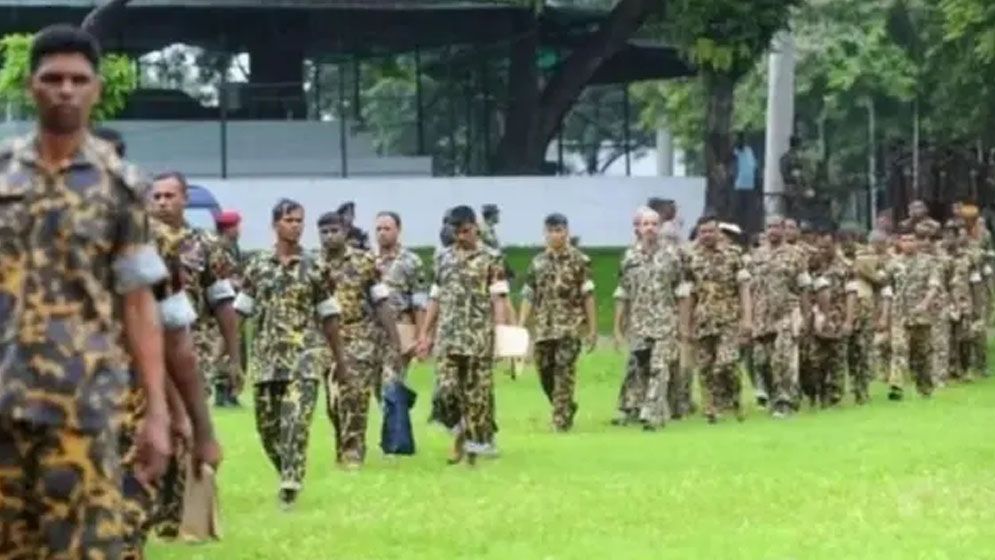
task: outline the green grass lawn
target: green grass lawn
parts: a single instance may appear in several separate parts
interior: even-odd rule
[[[378,452],[379,412],[372,413],[369,434],[371,452],[365,470],[351,474],[333,468],[331,434],[323,412],[316,414],[305,490],[294,512],[280,512],[276,502],[277,477],[262,453],[250,410],[218,412],[217,419],[227,458],[221,476],[224,539],[221,543],[196,546],[154,544],[150,551],[151,560],[225,559],[309,560],[328,559],[699,559],[995,559],[995,382],[990,380],[948,388],[927,402],[914,396],[901,403],[887,402],[879,385],[871,406],[820,412],[807,411],[785,422],[753,411],[742,425],[730,420],[712,427],[699,418],[677,422],[656,434],[609,426],[620,378],[622,356],[606,351],[582,358],[578,396],[581,406],[575,432],[564,435],[550,433],[548,407],[531,370],[514,382],[499,370],[497,391],[500,459],[481,462],[476,468],[444,466],[449,440],[441,430],[427,425],[432,370],[421,365],[411,375],[421,398],[414,412],[419,451],[415,457],[387,461]]]

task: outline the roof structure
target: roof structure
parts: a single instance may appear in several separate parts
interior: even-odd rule
[[[530,8],[500,0],[133,0],[123,12],[118,34],[104,41],[108,49],[140,54],[178,43],[196,45],[210,50],[251,51],[266,48],[302,52],[307,56],[349,55],[372,56],[454,45],[467,45],[501,47],[519,37],[532,15]],[[685,76],[694,72],[669,46],[635,41],[606,63],[593,82],[611,83]],[[31,32],[54,22],[80,22],[97,2],[93,0],[0,0],[0,33]],[[568,50],[595,31],[605,12],[549,8],[543,11],[540,28],[542,45]]]

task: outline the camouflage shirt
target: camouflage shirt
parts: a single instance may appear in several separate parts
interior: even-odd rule
[[[381,274],[384,283],[390,291],[390,302],[395,312],[400,316],[409,315],[415,311],[424,309],[427,304],[428,296],[428,281],[423,264],[419,256],[407,249],[399,247],[395,253],[382,253],[377,256],[377,266]]]
[[[166,268],[148,239],[148,225],[143,198],[144,184],[135,169],[119,160],[110,145],[88,136],[69,163],[52,172],[41,166],[34,137],[20,138],[0,149],[0,375],[0,414],[11,419],[84,431],[99,431],[119,422],[129,385],[128,358],[121,344],[120,294],[151,286],[166,278]]]
[[[387,288],[381,283],[381,276],[376,264],[375,258],[371,253],[348,246],[341,255],[333,255],[326,251],[318,260],[318,269],[330,276],[331,284],[335,286],[335,295],[340,307],[340,330],[343,342],[350,351],[350,357],[355,360],[371,360],[378,351],[377,344],[377,332],[372,309],[389,296]]]
[[[973,287],[983,281],[978,264],[965,252],[960,251],[949,255],[952,262],[952,273],[949,288],[951,317],[954,321],[963,318],[972,319],[977,312],[974,307]]]
[[[301,367],[301,357],[306,348],[308,334],[315,331],[316,318],[323,320],[340,314],[340,308],[334,293],[335,287],[327,270],[321,270],[312,257],[302,253],[282,262],[273,250],[261,252],[250,259],[245,269],[242,288],[235,301],[235,309],[244,316],[256,316],[256,329],[253,345],[252,362],[256,383],[290,380],[299,376],[315,375],[314,371]]]
[[[922,308],[921,304],[931,290],[939,289],[940,277],[934,266],[933,260],[928,255],[918,254],[914,256],[903,255],[891,260],[883,274],[887,286],[883,292],[883,296],[892,300],[892,309],[893,321],[898,321],[904,325],[930,325],[935,319],[931,310]]]
[[[695,337],[703,337],[719,335],[735,328],[741,317],[740,287],[750,281],[750,275],[745,265],[741,250],[733,245],[720,245],[713,248],[709,248],[700,243],[694,243],[685,254],[683,268],[686,280],[680,295],[691,295],[695,301],[692,318]]]
[[[750,259],[751,288],[753,309],[754,335],[761,336],[774,333],[781,322],[798,308],[802,293],[810,288],[811,280],[806,259],[803,253],[796,247],[781,243],[777,246],[764,246],[757,249]]]
[[[522,298],[530,302],[533,310],[534,337],[538,341],[579,337],[586,322],[585,303],[587,296],[593,292],[594,288],[590,267],[590,259],[575,247],[567,247],[560,251],[545,250],[535,257],[528,268],[522,293]]]
[[[846,318],[847,300],[848,294],[856,291],[856,285],[852,281],[851,265],[838,255],[827,263],[823,263],[816,271],[816,275],[813,284],[813,289],[818,298],[828,296],[829,303],[827,310],[820,307],[816,315],[815,333],[819,338],[836,339],[841,338],[843,334],[842,329]]]
[[[213,317],[213,309],[223,303],[233,300],[236,294],[230,279],[235,267],[225,248],[224,243],[216,234],[185,224],[177,228],[166,227],[172,230],[171,234],[183,236],[180,246],[180,260],[186,275],[185,289],[197,312],[198,319],[194,325],[194,332],[201,339],[211,338],[216,324]]]
[[[493,350],[495,319],[493,312],[492,297],[508,295],[509,288],[504,276],[504,266],[501,257],[492,249],[480,247],[471,251],[465,251],[454,246],[443,251],[437,258],[430,298],[438,301],[439,311],[437,341],[437,351],[443,355],[492,356]]]
[[[621,263],[619,284],[614,297],[626,302],[628,333],[633,349],[639,349],[648,340],[674,339],[677,334],[677,290],[684,278],[682,258],[675,246],[659,246],[653,253],[642,250],[627,251]]]

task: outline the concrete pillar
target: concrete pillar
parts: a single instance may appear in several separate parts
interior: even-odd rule
[[[674,154],[673,137],[669,129],[662,127],[657,130],[656,137],[657,167],[657,175],[661,177],[672,177],[674,174]]]
[[[794,39],[790,33],[785,31],[777,34],[773,40],[769,60],[767,113],[766,138],[763,193],[767,215],[783,215],[784,205],[781,195],[784,191],[784,183],[780,171],[780,159],[788,149],[794,121],[795,67]]]

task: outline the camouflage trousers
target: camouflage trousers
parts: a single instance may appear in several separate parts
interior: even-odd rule
[[[869,399],[869,388],[872,377],[872,357],[874,342],[874,335],[872,322],[869,318],[864,320],[858,320],[852,334],[847,340],[846,361],[851,383],[851,387],[856,403],[861,404],[866,403]]]
[[[634,352],[630,352],[627,359],[625,371],[619,393],[617,407],[620,414],[624,417],[630,417],[634,419],[638,416],[639,410],[645,391],[645,380],[638,375],[638,360]]]
[[[469,453],[480,453],[486,451],[493,442],[494,428],[493,359],[488,356],[446,355],[439,358],[437,396],[440,416],[443,423],[448,427],[456,429],[464,435],[464,450]]]
[[[0,559],[63,559],[70,560],[119,558],[122,552],[124,527],[122,518],[121,475],[117,434],[112,428],[95,433],[85,433],[69,429],[37,425],[0,418],[0,548]]]
[[[280,490],[299,490],[302,486],[306,468],[307,449],[311,423],[318,395],[319,381],[314,379],[297,379],[289,381],[279,381],[260,383],[255,385],[255,412],[257,429],[267,456],[280,476]]]
[[[170,458],[166,471],[159,484],[147,529],[152,531],[159,537],[165,539],[173,539],[177,537],[182,519],[186,481],[186,466],[191,459],[190,449],[187,444],[182,438],[174,437],[172,442],[173,454]]]
[[[763,335],[755,339],[753,347],[753,361],[757,385],[762,387],[772,406],[776,408],[787,407],[796,410],[798,406],[799,380],[798,343],[790,324],[780,325],[776,332]]]
[[[933,365],[932,358],[932,330],[930,325],[906,325],[893,328],[892,337],[892,365],[888,383],[895,390],[901,390],[906,375],[910,374],[920,394],[925,395],[931,394],[934,386],[931,371]]]
[[[377,365],[377,370],[372,377],[372,393],[379,402],[382,398],[384,388],[394,381],[405,381],[410,363],[410,357],[406,356],[398,357],[398,352],[386,341],[384,341],[383,351],[384,357]],[[400,371],[394,364],[401,364]]]
[[[646,425],[657,427],[662,426],[671,416],[670,406],[673,401],[670,395],[672,391],[678,391],[679,378],[672,376],[674,365],[677,361],[679,350],[676,340],[658,339],[641,339],[634,344],[632,354],[635,360],[635,374],[643,391],[638,409],[638,419]]]
[[[951,333],[951,324],[945,313],[941,313],[936,321],[931,324],[932,354],[932,359],[931,371],[933,378],[933,384],[938,385],[947,381],[950,375],[950,355]]]
[[[822,406],[834,406],[841,403],[845,389],[847,360],[847,340],[814,337],[812,348],[812,373],[817,397]]]
[[[213,318],[210,325],[204,326],[199,325],[191,331],[201,379],[208,397],[213,394],[214,384],[222,375],[227,375],[227,367],[220,367],[227,362],[221,358],[222,345],[218,331],[213,326]]]
[[[711,416],[727,410],[740,412],[741,406],[740,402],[742,385],[737,363],[739,348],[735,329],[729,329],[719,334],[700,337],[696,344],[696,363],[699,370],[706,401],[706,413]]]
[[[574,400],[577,361],[581,350],[581,341],[577,338],[561,338],[563,339],[536,341],[534,355],[542,388],[553,408],[552,421],[555,428],[565,430],[572,427],[573,419],[577,406]]]
[[[892,361],[892,352],[891,333],[887,331],[884,332],[876,331],[873,336],[873,343],[871,359],[871,374],[883,382],[887,382],[890,376],[891,365]]]
[[[810,404],[814,405],[819,395],[819,375],[815,368],[814,358],[815,356],[815,341],[813,336],[809,333],[802,333],[798,340],[799,382],[801,394],[809,400]]]
[[[336,462],[341,463],[359,464],[364,461],[366,453],[366,435],[371,393],[374,381],[379,379],[383,367],[381,363],[364,360],[355,360],[350,356],[346,370],[339,379],[332,379],[332,375],[326,375],[326,410],[334,431],[336,450]]]

